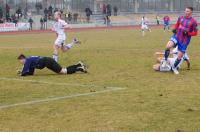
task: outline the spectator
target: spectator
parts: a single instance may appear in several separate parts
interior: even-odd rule
[[[46,7],[44,10],[44,13],[45,17],[48,17],[48,11]]]
[[[78,13],[74,13],[73,18],[73,19],[76,24],[78,17]]]
[[[112,11],[111,10],[111,5],[109,3],[107,6],[107,15],[110,16],[111,16]]]
[[[57,9],[59,8],[55,8],[54,11],[54,13],[60,10]]]
[[[117,6],[114,6],[113,10],[114,12],[114,16],[117,16],[118,10]]]
[[[70,11],[68,14],[68,21],[71,21],[72,19],[72,15]]]
[[[0,23],[4,23],[4,19],[2,18],[0,18]]]
[[[18,8],[16,12],[18,20],[22,15],[22,13],[21,8]]]
[[[13,19],[13,24],[14,22],[16,27],[18,22],[18,21],[15,17],[15,19]]]
[[[51,5],[50,5],[48,9],[48,12],[49,10],[52,14],[53,9]]]
[[[44,29],[47,29],[47,17],[45,16],[43,20],[44,24]]]
[[[92,15],[92,12],[90,8],[88,7],[89,8],[85,8],[85,11],[87,19],[87,23],[91,22],[90,21],[90,15]]]
[[[102,13],[105,14],[106,14],[106,7],[107,9],[106,4],[103,4],[103,9]]]
[[[44,20],[42,16],[40,19],[41,28],[40,26],[41,31],[44,27]]]
[[[107,24],[105,25],[110,26],[110,16],[106,15],[104,19],[104,24]]]
[[[6,5],[6,16],[9,17],[10,17],[10,7],[7,3]]]
[[[34,20],[30,17],[28,21],[30,25],[30,26],[29,30],[32,30],[32,26],[34,21],[32,21]]]
[[[50,20],[52,16],[53,10],[52,6],[50,5],[48,8],[48,19]]]
[[[0,19],[3,18],[3,10],[0,6]]]

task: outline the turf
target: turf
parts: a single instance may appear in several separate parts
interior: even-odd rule
[[[64,53],[59,52],[59,62],[63,67],[77,62],[81,60],[85,61],[89,66],[89,74],[76,74],[67,76],[57,75],[47,70],[36,71],[35,76],[22,78],[16,75],[16,70],[21,68],[16,59],[19,53],[23,53],[29,55],[51,56],[52,52],[52,45],[56,36],[51,33],[45,33],[17,35],[0,35],[0,56],[1,60],[0,65],[0,106],[10,105],[25,102],[72,95],[94,93],[93,95],[83,96],[33,104],[0,109],[0,131],[5,132],[13,131],[18,132],[28,131],[29,132],[41,131],[54,132],[64,131],[71,132],[145,132],[196,132],[200,131],[200,106],[199,85],[200,79],[199,75],[200,69],[199,59],[200,44],[199,46],[200,37],[193,38],[188,50],[188,54],[191,60],[191,71],[185,70],[186,65],[183,64],[180,71],[180,75],[176,76],[171,73],[160,73],[152,70],[152,66],[155,62],[154,52],[163,50],[171,34],[172,33],[165,33],[160,29],[154,29],[144,37],[141,37],[141,32],[137,29],[129,29],[121,30],[108,30],[90,31],[72,32],[68,33],[68,43],[75,36],[79,38],[83,43],[74,47],[71,51]],[[124,87],[127,89],[96,94],[98,92],[109,90],[109,87]],[[63,83],[67,85],[56,85],[56,83]],[[5,78],[10,79],[19,79],[17,80],[4,80]],[[44,82],[49,82],[49,84],[41,83],[40,81]],[[18,80],[33,80],[31,81],[20,81]]]

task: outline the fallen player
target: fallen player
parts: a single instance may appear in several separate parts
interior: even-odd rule
[[[177,47],[173,49],[172,52],[169,53],[173,56],[171,58],[170,56],[167,60],[167,63],[165,67],[162,67],[162,65],[163,61],[164,61],[162,57],[159,57],[165,53],[162,52],[156,52],[155,54],[157,57],[157,61],[158,63],[153,66],[153,69],[156,71],[165,72],[172,71],[172,67],[174,64],[178,56],[178,49]],[[178,66],[178,68],[180,68],[180,64],[181,65],[183,61],[185,61],[187,65],[187,70],[190,70],[190,61],[188,56],[186,52],[183,56],[182,60],[181,61]]]
[[[19,63],[23,65],[23,67],[21,71],[18,71],[18,74],[22,76],[34,75],[35,68],[36,69],[44,69],[45,67],[54,72],[58,74],[72,74],[78,72],[87,73],[87,68],[85,64],[81,61],[78,62],[78,64],[72,65],[65,68],[66,67],[61,67],[54,59],[50,57],[46,57],[34,56],[26,57],[26,56],[22,54],[17,58],[19,62]]]

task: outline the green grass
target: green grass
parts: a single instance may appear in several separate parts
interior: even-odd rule
[[[85,85],[96,85],[101,87],[86,86],[82,87],[73,85],[74,86],[46,84],[35,82],[24,82],[12,80],[4,80],[0,79],[0,106],[38,100],[42,99],[72,95],[90,93],[92,89],[98,92],[107,90],[109,86],[118,87],[127,87],[123,90],[115,91],[87,96],[76,97],[69,99],[65,99],[31,105],[18,106],[4,109],[0,109],[0,131],[5,132],[34,132],[38,131],[51,132],[153,132],[174,132],[178,131],[185,132],[200,132],[200,101],[199,90],[200,78],[199,74],[200,68],[200,60],[199,55],[200,47],[199,43],[200,37],[193,38],[191,44],[188,49],[188,54],[191,59],[191,71],[185,70],[186,65],[183,63],[180,75],[176,76],[171,73],[160,73],[152,70],[152,66],[155,62],[155,58],[153,55],[155,51],[162,51],[171,34],[165,33],[160,29],[153,29],[153,33],[147,33],[146,37],[141,37],[141,33],[136,29],[128,30],[112,30],[90,31],[72,32],[68,33],[68,40],[71,40],[76,35],[84,44],[75,47],[68,52],[59,54],[59,63],[64,66],[75,63],[80,60],[87,62],[89,66],[89,74],[76,74],[67,76],[57,75],[48,70],[36,71],[35,76],[22,78],[16,75],[16,70],[22,66],[17,62],[16,57],[21,53],[29,55],[51,56],[52,52],[52,45],[56,36],[50,33],[21,35],[0,35],[0,56],[1,60],[0,65],[0,78],[13,78],[29,80],[47,81],[53,83],[82,84]]]

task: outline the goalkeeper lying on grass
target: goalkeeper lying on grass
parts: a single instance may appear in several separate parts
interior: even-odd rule
[[[87,68],[85,64],[83,62],[79,61],[78,64],[69,66],[65,68],[66,67],[61,67],[55,60],[49,57],[31,56],[26,58],[25,55],[22,54],[17,58],[22,65],[24,65],[22,71],[18,71],[18,75],[19,74],[22,76],[33,75],[36,68],[37,69],[44,69],[45,67],[58,74],[71,74],[75,73],[79,71],[85,73],[87,73]]]

